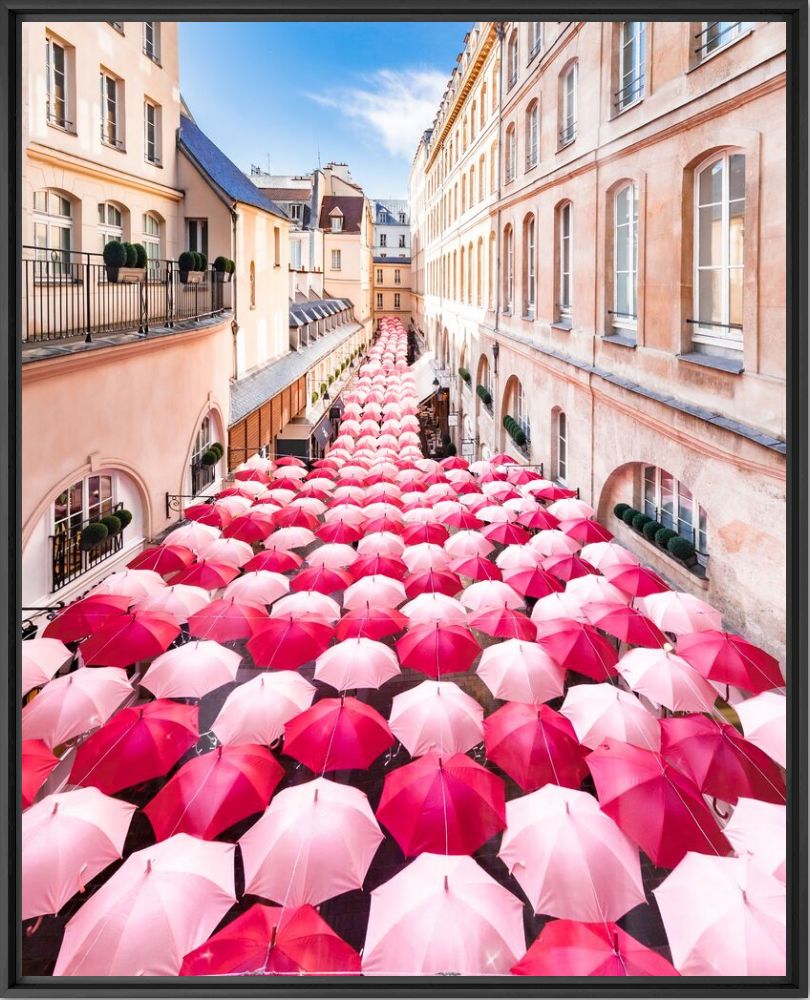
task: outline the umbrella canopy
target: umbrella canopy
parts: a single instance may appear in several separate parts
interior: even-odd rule
[[[340,698],[324,698],[285,725],[284,753],[299,761],[318,775],[328,771],[366,768],[394,743],[394,739],[385,720],[376,710],[352,697],[341,696]]]
[[[406,564],[400,559],[392,556],[378,555],[360,556],[352,565],[350,571],[355,580],[359,581],[362,577],[371,576],[381,576],[400,581],[407,575],[408,570]]]
[[[23,739],[21,745],[22,770],[21,777],[21,801],[23,810],[28,809],[48,776],[59,761],[44,741],[36,739]]]
[[[459,576],[466,577],[475,581],[490,580],[500,580],[502,576],[501,571],[496,564],[488,559],[478,555],[453,560],[449,567]]]
[[[93,786],[110,795],[127,788],[166,774],[198,740],[198,707],[161,699],[122,709],[77,747],[70,776],[70,784]]]
[[[784,695],[773,692],[764,692],[735,705],[735,709],[742,725],[744,735],[749,742],[763,751],[783,768],[787,768],[786,735],[786,699]]]
[[[553,555],[544,559],[542,563],[543,568],[558,579],[567,582],[589,574],[598,575],[599,571],[585,560],[578,556],[571,554]]]
[[[103,725],[121,703],[132,694],[132,687],[124,674],[118,668],[103,667],[96,669],[81,669],[51,680],[34,699],[22,708],[22,735],[24,740],[42,740],[52,749],[90,730]]]
[[[457,594],[462,588],[461,580],[456,574],[447,570],[433,569],[411,573],[403,581],[407,598],[412,599],[423,593],[440,593],[451,597]]]
[[[538,565],[533,565],[526,568],[509,570],[504,573],[504,583],[508,584],[518,594],[536,599],[545,597],[552,593],[563,591],[564,585],[553,576]]]
[[[281,574],[293,571],[302,564],[302,558],[293,552],[273,546],[256,554],[253,558],[243,565],[243,572],[247,574],[253,571],[265,570]]]
[[[523,544],[529,541],[530,536],[527,530],[514,523],[502,521],[490,524],[481,530],[481,536],[490,542],[497,543],[503,545]]]
[[[614,921],[645,901],[638,850],[607,815],[601,811],[595,798],[586,792],[550,784],[532,793],[510,801],[506,807],[507,826],[498,855],[520,884],[536,913],[589,922]]]
[[[692,634],[683,634],[678,638],[677,653],[707,679],[735,686],[756,695],[775,688],[784,687],[785,683],[779,663],[776,659],[739,636],[730,633],[712,630],[707,630]]]
[[[202,559],[173,576],[171,580],[171,584],[183,584],[198,587],[208,591],[217,590],[226,586],[240,574],[238,566],[224,562]]]
[[[659,720],[648,711],[634,695],[608,683],[582,684],[569,687],[560,712],[571,722],[581,744],[592,749],[597,747],[606,739],[616,740],[644,748],[658,750],[660,746],[660,735]]]
[[[389,717],[389,728],[413,758],[434,752],[443,757],[464,753],[480,742],[484,737],[483,710],[476,700],[464,692],[454,682],[426,681],[394,697]]]
[[[224,528],[223,536],[227,538],[233,538],[247,543],[251,545],[265,540],[272,532],[275,524],[273,513],[267,511],[254,508],[239,515]]]
[[[225,506],[217,505],[213,503],[202,503],[189,506],[183,510],[183,516],[186,520],[206,526],[222,529],[228,526],[234,518]]]
[[[678,972],[665,958],[636,940],[613,922],[580,923],[567,920],[556,920],[547,923],[525,955],[511,970],[513,975],[548,976],[677,976]]]
[[[421,624],[466,625],[467,621],[467,611],[459,601],[446,595],[432,593],[420,595],[407,603],[401,608],[402,612],[410,621],[411,625]]]
[[[733,725],[700,715],[661,719],[661,754],[686,775],[692,778],[701,791],[732,804],[741,796],[778,804],[786,803],[786,788],[781,769],[762,750],[745,740]]]
[[[342,591],[352,583],[352,576],[346,570],[332,569],[325,566],[312,566],[301,570],[293,577],[291,585],[292,590],[297,592],[306,591],[315,591],[326,595]]]
[[[604,573],[610,567],[622,565],[640,565],[640,559],[614,540],[609,542],[599,542],[588,544],[581,549],[581,556]]]
[[[540,646],[534,642],[517,639],[509,639],[501,643],[490,646],[484,651],[476,671],[494,696],[501,699],[529,704],[539,704],[563,695],[564,691],[565,670]]]
[[[267,570],[254,570],[242,574],[230,583],[224,590],[223,597],[228,600],[232,599],[239,604],[251,604],[261,607],[269,605],[285,595],[289,592],[289,579],[280,573]]]
[[[578,789],[589,772],[585,764],[585,754],[568,719],[544,705],[523,704],[515,702],[503,706],[485,719],[483,726],[487,758],[495,763],[526,792],[551,784]]]
[[[672,647],[668,645],[663,648],[653,649],[634,649],[623,655],[617,665],[621,675],[632,690],[644,695],[652,702],[674,711],[690,711],[711,712],[718,695],[713,687],[683,659],[670,651]]]
[[[86,665],[94,665],[124,667],[143,659],[150,659],[164,652],[180,632],[180,627],[175,618],[164,612],[135,611],[126,615],[114,618],[87,639],[81,643],[79,650]]]
[[[70,642],[80,640],[98,631],[113,619],[124,616],[133,600],[125,595],[97,595],[87,597],[69,605],[47,624],[42,633],[43,637],[57,639],[63,642]]]
[[[275,673],[262,673],[232,690],[226,699],[210,728],[221,744],[229,745],[252,744],[271,745],[283,735],[284,725],[311,705],[316,689],[312,684],[299,674],[289,671],[282,671]]]
[[[134,601],[164,587],[165,583],[158,573],[148,570],[123,569],[112,573],[90,591],[90,596],[113,595],[121,595],[129,597]]]
[[[614,636],[627,644],[649,648],[662,648],[668,641],[666,635],[648,618],[639,611],[632,607],[603,602],[589,602],[582,607],[590,623],[602,631]]]
[[[715,857],[690,852],[654,891],[672,953],[673,963],[682,975],[742,976],[784,976],[786,972],[786,928],[787,902],[785,885],[761,870],[751,859]]]
[[[460,625],[425,622],[421,624],[411,625],[406,632],[396,643],[396,650],[401,666],[421,671],[430,677],[438,679],[440,676],[468,670],[480,652],[480,647],[469,629]]]
[[[408,858],[424,852],[456,854],[472,854],[506,825],[503,781],[464,754],[442,758],[438,753],[432,752],[387,774],[377,811],[378,820],[387,828]]]
[[[303,619],[313,619],[331,622],[337,622],[340,617],[340,608],[337,602],[330,597],[317,591],[300,591],[286,596],[278,600],[271,609],[271,618],[282,618],[293,616]]]
[[[286,670],[294,670],[321,654],[329,645],[334,632],[333,627],[323,619],[309,618],[297,618],[291,613],[283,617],[270,617],[246,644],[256,667]]]
[[[786,806],[745,798],[739,798],[731,818],[723,830],[738,856],[751,857],[762,870],[772,875],[784,884],[787,880],[786,846]]]
[[[695,783],[666,761],[659,753],[608,739],[587,757],[587,763],[594,781],[602,810],[611,817],[629,838],[636,842],[658,868],[674,868],[689,851],[724,856],[730,853],[731,846],[721,831]]]
[[[133,607],[135,611],[150,612],[161,612],[167,614],[179,622],[187,622],[188,617],[207,605],[210,600],[209,594],[202,588],[180,584],[174,584],[137,601]]]
[[[587,517],[576,517],[559,521],[559,529],[567,535],[582,544],[610,541],[614,537],[610,531],[598,522]]]
[[[656,593],[637,599],[636,606],[645,614],[663,631],[677,635],[708,630],[720,631],[722,627],[721,614],[705,602],[689,594],[675,591],[667,591],[662,593]]]
[[[189,548],[199,555],[200,551],[213,539],[220,537],[219,528],[195,522],[190,522],[170,531],[161,544],[165,546],[176,546],[181,545]]]
[[[231,597],[213,601],[188,618],[189,635],[202,639],[215,641],[220,643],[249,637],[257,632],[269,618],[266,610],[252,603],[239,603],[235,597]]]
[[[284,789],[273,800],[263,815],[239,840],[245,870],[245,891],[293,907],[306,904],[317,905],[325,900],[362,887],[369,867],[383,836],[364,793],[351,786],[318,778]]]
[[[183,765],[143,809],[153,828],[157,841],[164,840],[178,833],[186,833],[210,841],[240,820],[265,809],[276,787],[284,775],[284,770],[265,747],[254,744],[220,746],[210,752],[193,758]]]
[[[488,580],[472,584],[465,589],[459,598],[462,604],[471,611],[480,612],[505,606],[512,609],[522,608],[525,606],[522,598],[508,583],[494,580]]]
[[[559,618],[537,623],[537,643],[563,667],[589,677],[596,681],[602,681],[617,675],[616,667],[618,656],[615,648],[588,623],[570,618]]]
[[[350,567],[358,558],[356,550],[350,545],[338,543],[328,543],[320,546],[307,556],[307,562],[309,566],[321,566],[332,569],[344,569]]]
[[[365,575],[346,588],[343,597],[343,607],[350,610],[360,609],[370,604],[376,608],[395,608],[406,600],[406,593],[405,588],[399,580],[382,575]]]
[[[424,853],[389,881],[373,890],[362,961],[364,975],[505,974],[525,950],[525,934],[523,926],[523,904],[482,869],[471,857]]]
[[[391,608],[373,606],[369,601],[365,605],[349,611],[342,616],[336,627],[335,634],[339,642],[349,638],[363,637],[378,640],[395,634],[407,626],[409,619],[395,609]]]
[[[526,615],[504,604],[498,607],[488,607],[481,611],[471,614],[468,620],[470,627],[497,638],[531,640],[535,638],[536,632],[536,626]]]
[[[131,854],[124,863],[87,901],[67,924],[54,971],[56,976],[176,976],[180,970],[184,956],[204,942],[236,900],[234,889],[234,859],[235,845],[202,841],[184,834],[179,835]]]
[[[195,555],[191,548],[180,545],[165,544],[146,548],[126,565],[131,569],[144,569],[151,570],[163,575],[183,569],[194,561]]]
[[[464,530],[454,533],[444,544],[444,549],[452,559],[466,558],[476,556],[486,557],[494,550],[494,544],[480,533],[472,530]]]
[[[361,531],[359,527],[345,520],[336,520],[324,523],[316,532],[318,538],[325,542],[341,544],[350,544],[358,542],[361,538]]]
[[[107,796],[95,788],[84,788],[48,796],[25,811],[22,817],[22,920],[42,915],[55,914],[95,876],[121,857],[135,806]]]
[[[291,975],[360,974],[360,960],[358,953],[339,937],[310,905],[293,908],[273,907],[256,903],[184,958],[179,974],[183,976],[241,975]]]
[[[22,688],[21,693],[24,697],[34,688],[43,686],[52,679],[56,672],[70,660],[74,654],[58,639],[39,637],[22,641]]]
[[[389,647],[382,643],[368,638],[350,638],[331,647],[321,654],[316,661],[314,678],[342,691],[352,688],[368,688],[377,689],[388,680],[400,673],[399,663],[395,654]]]
[[[643,597],[658,593],[669,591],[669,586],[656,574],[651,570],[640,565],[626,564],[620,563],[604,567],[603,571],[608,580],[617,588],[632,597]]]
[[[169,651],[154,661],[139,682],[158,698],[180,698],[184,697],[199,698],[218,687],[234,680],[241,660],[240,654],[213,641],[202,641],[198,640]]]

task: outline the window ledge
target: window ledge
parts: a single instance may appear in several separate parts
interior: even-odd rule
[[[566,332],[570,332],[572,329],[572,322],[569,320],[558,319],[550,324],[551,329],[555,329],[560,330]]]
[[[713,51],[702,56],[698,60],[694,65],[687,70],[687,74],[695,72],[705,65],[717,56],[725,52],[734,45],[753,33],[754,27],[749,27],[744,31]]]
[[[620,108],[616,108],[612,116],[611,120],[615,120],[628,111],[629,111],[643,103],[644,95],[643,95]]]
[[[606,342],[632,349],[637,347],[637,340],[629,335],[617,333],[603,335],[601,339]]]
[[[527,162],[525,168],[525,173],[528,173],[535,169],[538,165],[539,161],[537,160],[533,162]]]
[[[557,152],[561,152],[561,151],[574,143],[576,139],[576,135],[575,135],[563,142],[558,142]]]
[[[742,360],[731,359],[705,354],[698,352],[690,352],[676,355],[677,359],[684,362],[727,372],[731,374],[739,375],[744,373],[744,364]]]
[[[126,146],[122,144],[116,144],[102,139],[101,143],[103,147],[117,151],[122,153],[126,153]]]
[[[65,125],[62,125],[57,122],[47,121],[47,127],[68,135],[76,136],[78,133],[75,127],[72,128]]]

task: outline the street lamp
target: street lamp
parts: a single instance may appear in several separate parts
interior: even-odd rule
[[[492,351],[494,364],[494,375],[498,375],[498,368],[499,346],[497,340],[493,345]]]

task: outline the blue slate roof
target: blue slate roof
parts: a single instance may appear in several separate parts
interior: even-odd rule
[[[285,212],[274,202],[262,193],[245,175],[200,129],[196,123],[186,116],[181,115],[178,136],[178,144],[215,185],[236,202],[247,204],[282,218],[288,218]]]

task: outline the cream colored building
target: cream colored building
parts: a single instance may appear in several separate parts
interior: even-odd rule
[[[381,317],[398,317],[404,326],[408,327],[412,318],[411,277],[411,258],[385,257],[374,257],[373,284],[373,318],[375,329]]]
[[[483,456],[505,449],[517,460],[543,466],[548,476],[576,487],[618,538],[678,587],[703,596],[724,612],[726,623],[782,656],[785,626],[785,332],[785,28],[783,23],[698,22],[481,22],[469,34],[430,132],[417,149],[411,182],[415,267],[424,278],[424,296],[415,293],[415,315],[438,358],[453,371],[451,409],[458,414],[458,451]],[[617,502],[629,503],[695,542],[699,562],[691,570],[613,516]],[[510,415],[521,430],[527,445],[519,447],[503,424]]]

